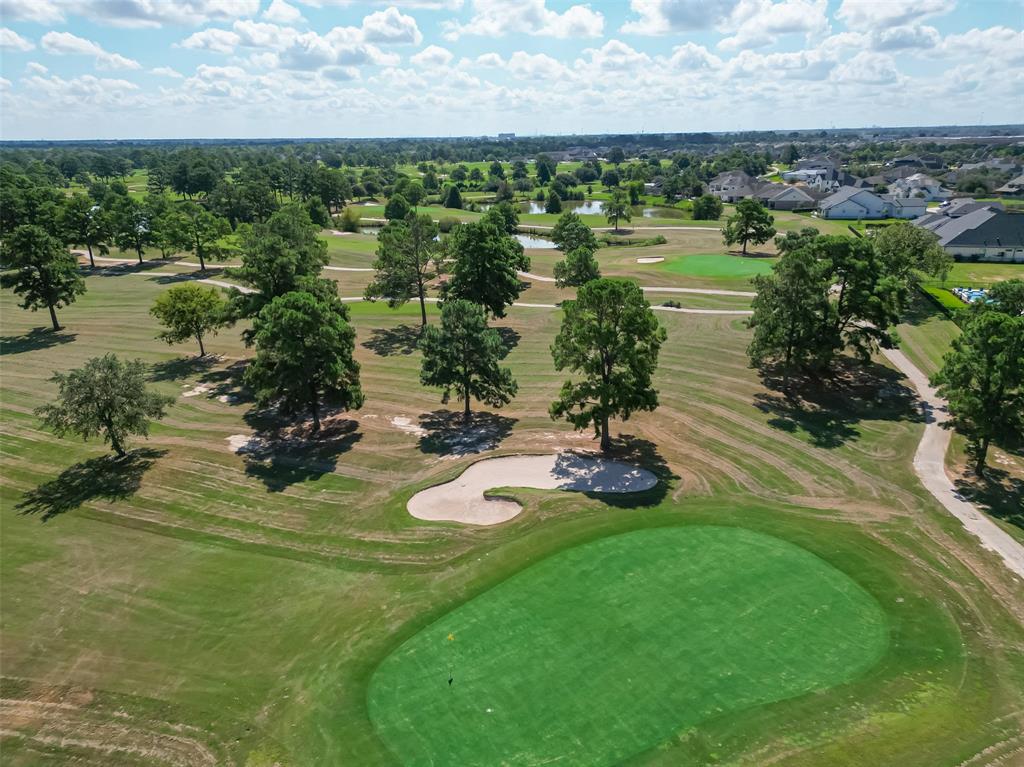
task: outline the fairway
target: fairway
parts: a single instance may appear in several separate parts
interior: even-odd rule
[[[888,642],[888,623],[877,601],[844,574],[811,553],[780,539],[738,528],[695,526],[650,529],[613,536],[569,549],[535,564],[444,616],[397,648],[374,673],[369,690],[370,715],[381,737],[405,765],[545,764],[569,759],[578,764],[612,764],[655,747],[677,733],[721,715],[831,687],[861,675],[883,655]]]
[[[770,273],[774,259],[756,258],[748,258],[740,256],[713,254],[697,254],[668,260],[659,265],[660,269],[676,274],[695,277],[744,278]]]

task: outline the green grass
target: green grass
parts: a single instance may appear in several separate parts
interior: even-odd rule
[[[368,695],[373,674],[395,650],[441,618],[560,553],[616,535],[669,526],[723,526],[774,537],[806,551],[858,584],[884,609],[891,636],[883,656],[867,672],[838,686],[728,711],[667,734],[632,765],[783,764],[802,767],[892,764],[932,767],[1010,748],[1024,700],[1020,586],[921,488],[911,463],[923,426],[912,400],[841,393],[817,403],[792,403],[763,384],[745,357],[750,335],[743,318],[656,313],[668,333],[654,382],[661,406],[613,425],[614,435],[633,435],[618,454],[661,473],[665,493],[620,501],[568,493],[514,490],[525,509],[514,521],[486,529],[427,523],[410,518],[404,503],[419,488],[455,477],[480,456],[447,455],[394,422],[398,416],[425,423],[443,406],[440,392],[420,386],[416,304],[391,311],[384,303],[351,305],[365,406],[330,419],[338,434],[257,460],[229,450],[229,438],[293,426],[256,407],[237,379],[253,352],[239,340],[244,322],[209,339],[208,350],[224,357],[196,362],[194,346],[163,344],[148,308],[172,283],[165,277],[102,269],[86,276],[87,294],[58,313],[67,330],[49,334],[46,314],[22,311],[10,291],[0,291],[0,629],[3,635],[4,765],[99,764],[337,765],[399,765],[369,718]],[[134,445],[157,453],[113,466],[102,443],[55,439],[31,412],[55,394],[49,376],[109,351],[148,363],[154,388],[175,398],[167,416]],[[550,351],[561,313],[514,307],[500,320],[519,394],[500,414],[508,426],[487,455],[595,446],[546,414],[566,375],[553,369]],[[636,249],[601,248],[602,270],[664,285],[738,285],[635,265]],[[643,250],[682,257],[714,251],[717,233],[667,231],[668,244]],[[340,280],[343,295],[358,295],[366,273],[324,272]],[[559,292],[538,282],[520,300],[551,303]],[[731,557],[722,577],[747,580],[743,561]],[[555,256],[538,254],[536,268],[547,275]],[[574,743],[566,743],[563,761],[572,762]],[[198,382],[214,388],[188,398]]]
[[[657,265],[661,269],[671,273],[685,276],[727,279],[746,279],[757,275],[770,273],[775,259],[759,258],[717,254],[699,254],[683,256],[667,260]]]
[[[564,759],[568,742],[576,764],[617,764],[709,719],[847,682],[868,670],[884,653],[888,633],[886,616],[876,601],[846,576],[813,555],[779,539],[732,528],[684,527],[638,531],[571,548],[532,566],[431,624],[397,649],[377,670],[370,685],[370,714],[381,736],[405,765],[506,763],[544,764]]]

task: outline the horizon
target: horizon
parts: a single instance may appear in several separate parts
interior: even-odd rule
[[[511,132],[524,136],[714,133],[798,130],[794,125],[894,127],[1011,125],[1024,121],[1024,6],[1020,1],[912,0],[898,5],[859,0],[646,0],[580,3],[569,0],[407,0],[352,2],[329,0],[191,0],[175,4],[104,0],[3,0],[0,36],[0,137],[6,141],[66,141],[351,138],[456,138]],[[480,131],[463,132],[469,122]]]

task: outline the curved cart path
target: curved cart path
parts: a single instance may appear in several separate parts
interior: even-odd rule
[[[617,461],[566,451],[549,455],[515,455],[485,459],[472,464],[457,479],[419,491],[407,502],[407,511],[416,518],[431,521],[453,521],[467,524],[492,525],[507,521],[518,515],[522,509],[519,503],[508,499],[486,497],[487,491],[497,487],[514,487],[569,490],[584,492],[619,493],[639,492],[655,487],[658,478],[647,470]]]
[[[950,419],[946,401],[939,396],[926,377],[906,356],[902,351],[885,349],[883,353],[910,381],[918,392],[926,419],[926,426],[913,461],[914,468],[926,489],[952,514],[959,519],[967,530],[979,538],[983,546],[999,555],[1010,570],[1024,579],[1024,546],[958,493],[945,471],[945,460],[952,434],[951,430],[942,426]]]

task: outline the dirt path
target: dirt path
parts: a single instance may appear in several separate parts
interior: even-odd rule
[[[449,521],[479,525],[493,525],[510,520],[521,512],[522,506],[513,500],[487,497],[487,491],[496,487],[515,487],[568,490],[584,492],[623,493],[644,491],[658,484],[655,475],[644,469],[619,462],[572,452],[562,452],[550,455],[517,455],[485,459],[472,464],[455,480],[417,492],[407,503],[407,510],[415,518],[432,521]]]
[[[908,378],[918,392],[926,418],[926,426],[914,458],[914,468],[926,489],[951,513],[959,519],[967,530],[979,538],[983,546],[999,555],[1010,570],[1024,579],[1024,546],[1002,529],[996,523],[957,493],[945,470],[945,459],[953,431],[942,426],[950,419],[946,403],[929,383],[927,378],[900,350],[882,350],[886,357]]]

